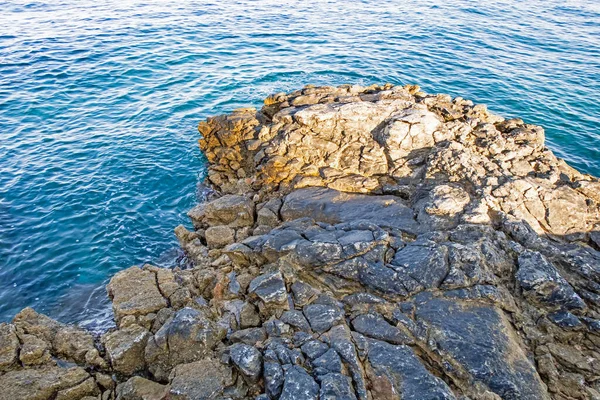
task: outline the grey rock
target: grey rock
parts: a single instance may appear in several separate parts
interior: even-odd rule
[[[310,301],[317,295],[317,291],[309,285],[301,281],[297,281],[292,284],[291,288],[293,296],[294,302],[297,306],[303,307],[305,305],[309,304]]]
[[[311,304],[304,307],[303,311],[312,329],[317,332],[324,332],[328,330],[337,323],[341,322],[343,318],[343,314],[339,308],[333,305],[321,304]]]
[[[557,311],[559,312],[550,313],[547,317],[555,324],[559,326],[564,329],[576,329],[584,326],[577,317],[571,313],[564,311]]]
[[[330,349],[317,358],[310,362],[313,369],[313,373],[317,376],[325,375],[331,373],[342,373],[342,364],[341,359],[337,352],[333,349]]]
[[[398,328],[389,324],[380,314],[362,314],[352,320],[352,325],[355,331],[372,338],[382,340],[394,344],[412,344],[414,341]]]
[[[516,274],[517,281],[526,293],[536,300],[547,305],[554,306],[563,306],[570,310],[580,310],[586,308],[586,304],[575,292],[569,283],[563,278],[555,267],[541,254],[535,251],[525,251],[518,259],[519,268]]]
[[[270,362],[264,362],[263,372],[264,376],[265,386],[266,393],[272,398],[278,398],[280,395],[283,387],[284,379],[284,374],[283,370],[278,362],[268,361]]]
[[[344,193],[332,189],[322,188],[304,188],[295,191],[287,195],[281,210],[281,215],[285,221],[290,221],[298,218],[309,217],[317,221],[333,224],[362,220],[366,220],[383,227],[394,227],[411,232],[417,232],[418,224],[413,217],[413,211],[405,205],[404,200],[395,196],[380,196],[374,197],[365,195]]]
[[[281,317],[281,321],[285,323],[302,331],[309,332],[311,329],[309,324],[302,312],[297,310],[290,310],[283,313]]]
[[[320,392],[320,400],[357,400],[352,386],[351,379],[347,376],[337,373],[331,373],[321,377],[320,380],[321,387]]]
[[[248,328],[233,332],[229,337],[229,340],[234,343],[241,342],[250,345],[256,345],[257,343],[265,341],[267,339],[267,335],[265,329],[261,327],[257,327],[255,328]]]
[[[427,293],[417,296],[416,311],[416,319],[426,325],[429,330],[428,344],[441,353],[443,357],[447,357],[462,365],[472,376],[474,380],[482,382],[494,392],[504,399],[521,399],[525,398],[548,399],[546,390],[537,372],[516,341],[516,334],[500,310],[488,304],[475,302],[461,303],[454,301],[432,297]]]
[[[262,355],[256,348],[245,344],[235,344],[230,347],[230,355],[233,362],[244,376],[251,382],[256,383],[261,376],[262,368]]]
[[[410,347],[403,345],[395,346],[378,340],[367,339],[367,351],[369,363],[374,373],[370,378],[374,397],[391,398],[398,396],[403,399],[421,399],[425,400],[450,399],[456,398],[448,386],[440,379],[431,374],[418,359]]]
[[[292,366],[285,371],[283,388],[279,400],[305,400],[318,399],[319,391],[319,386],[309,374],[302,368],[298,366]]]
[[[329,346],[322,342],[318,340],[310,340],[302,345],[301,348],[303,352],[308,358],[312,360],[317,358],[329,350]]]
[[[166,380],[172,368],[176,365],[200,360],[226,336],[226,330],[219,326],[208,318],[203,312],[189,308],[184,308],[176,313],[172,319],[163,325],[155,335],[148,340],[145,351],[145,358],[149,371],[159,380]]]
[[[420,284],[424,288],[428,289],[438,287],[448,273],[448,266],[446,260],[447,254],[447,250],[445,246],[424,246],[416,243],[410,244],[397,252],[391,263],[397,271],[404,272]]]
[[[356,395],[359,400],[365,400],[368,398],[364,371],[356,350],[353,339],[347,326],[343,325],[337,325],[324,335],[328,341],[330,346],[335,349],[349,369],[354,385]]]
[[[287,293],[285,283],[281,274],[278,270],[274,272],[268,273],[259,276],[250,282],[249,293],[253,293],[266,303],[269,304],[281,305],[287,303]]]

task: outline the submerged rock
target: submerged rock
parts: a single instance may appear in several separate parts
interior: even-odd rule
[[[600,399],[600,180],[577,172],[544,146],[544,129],[516,119],[506,120],[465,99],[422,93],[417,86],[344,86],[314,87],[270,96],[261,110],[246,108],[199,123],[200,145],[209,162],[208,181],[216,196],[188,212],[194,229],[179,226],[174,230],[186,257],[178,268],[132,267],[115,275],[107,286],[118,327],[99,338],[74,326],[62,324],[26,308],[9,324],[0,324],[0,399],[166,400],[171,399],[357,399]]]

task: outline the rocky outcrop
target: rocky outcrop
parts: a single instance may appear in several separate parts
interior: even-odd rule
[[[25,309],[9,324],[0,324],[0,389],[0,399],[318,399],[600,399],[600,182],[569,167],[544,146],[544,130],[517,119],[506,120],[465,99],[423,93],[415,86],[311,87],[268,97],[262,110],[242,109],[200,122],[200,146],[209,161],[208,183],[214,190],[214,197],[188,211],[193,230],[180,226],[174,229],[190,268],[161,269],[148,264],[116,273],[107,287],[118,327],[98,337]]]

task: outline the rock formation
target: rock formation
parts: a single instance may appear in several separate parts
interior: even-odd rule
[[[600,181],[575,171],[544,146],[544,130],[517,119],[506,120],[465,99],[423,94],[416,86],[348,86],[307,88],[268,97],[262,110],[242,109],[200,122],[200,146],[209,161],[208,183],[214,192],[211,200],[190,210],[193,231],[180,226],[174,230],[188,258],[189,268],[132,267],[113,276],[107,288],[118,327],[98,337],[25,308],[10,324],[0,324],[0,400],[29,399],[83,400],[218,399],[360,399],[600,399]]]

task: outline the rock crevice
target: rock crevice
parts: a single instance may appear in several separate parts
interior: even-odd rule
[[[30,309],[21,311],[10,324],[0,324],[0,388],[0,400],[25,399],[147,400],[152,399],[361,399],[600,399],[600,181],[571,168],[544,146],[544,129],[516,119],[506,120],[465,99],[422,93],[417,86],[345,86],[315,87],[268,96],[261,110],[246,108],[199,123],[200,145],[209,162],[207,184],[214,190],[211,198],[188,212],[193,230],[180,226],[174,230],[187,259],[186,268],[132,267],[115,275],[107,286],[117,327],[97,337],[76,327],[61,324]]]

